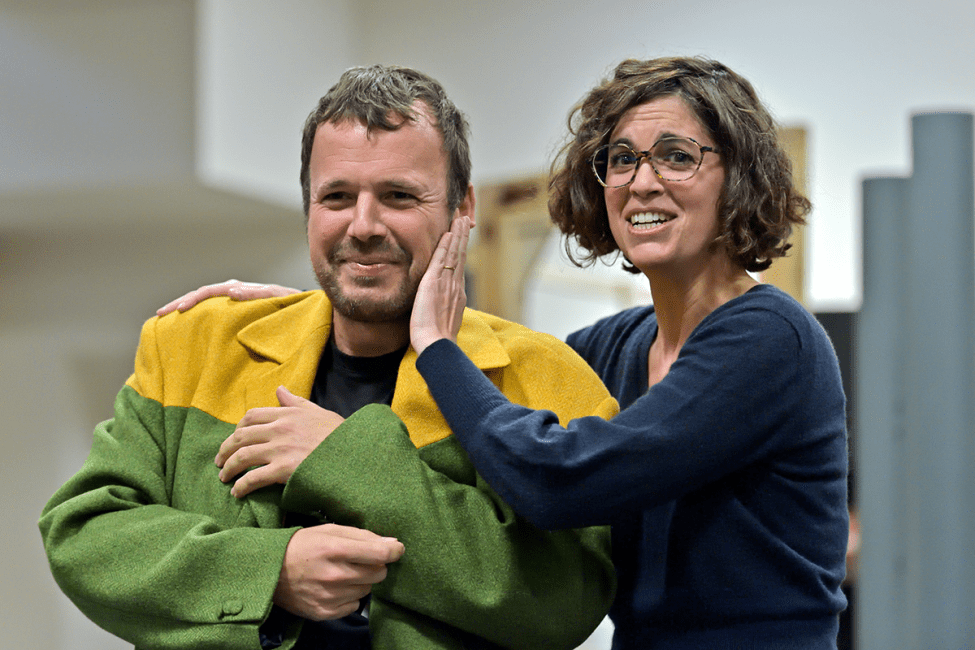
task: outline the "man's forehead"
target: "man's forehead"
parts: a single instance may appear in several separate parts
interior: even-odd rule
[[[392,129],[376,128],[370,131],[365,121],[355,118],[324,122],[317,127],[310,164],[311,181],[316,193],[327,190],[367,185],[377,188],[410,190],[413,194],[435,190],[445,183],[449,166],[441,134],[421,114],[420,121],[408,120],[401,116],[399,128]]]
[[[396,113],[390,113],[390,123],[394,128],[387,128],[381,125],[370,124],[358,117],[344,117],[320,123],[316,129],[313,146],[319,153],[327,153],[332,144],[325,144],[337,136],[342,139],[343,134],[353,134],[357,138],[363,138],[356,147],[367,148],[374,146],[388,146],[392,142],[399,141],[398,148],[413,151],[426,146],[423,142],[428,142],[436,147],[437,151],[446,157],[447,153],[443,136],[430,116],[424,112],[417,114],[412,118]],[[381,145],[379,141],[385,141],[387,145]]]
[[[338,127],[350,125],[355,126],[364,126],[370,134],[376,131],[383,131],[396,130],[410,123],[420,126],[430,126],[439,132],[438,125],[430,107],[423,100],[415,100],[408,111],[403,111],[391,109],[385,113],[385,123],[374,119],[372,124],[367,118],[359,115],[347,113],[335,116],[319,124],[317,128],[320,129],[327,124]]]

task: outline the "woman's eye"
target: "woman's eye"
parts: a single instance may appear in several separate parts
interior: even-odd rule
[[[614,154],[610,159],[610,164],[615,167],[620,167],[631,166],[635,164],[636,158],[634,154],[628,152],[626,153],[622,153]]]
[[[674,149],[665,153],[661,158],[664,161],[674,165],[692,165],[695,161],[693,157],[690,153],[678,149]]]

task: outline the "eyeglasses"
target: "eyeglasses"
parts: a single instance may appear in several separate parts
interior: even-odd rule
[[[639,152],[622,143],[605,145],[599,148],[591,158],[591,166],[600,184],[608,188],[617,188],[629,185],[635,178],[640,163],[644,158],[648,161],[656,175],[662,180],[673,181],[685,181],[693,177],[702,164],[705,152],[718,153],[715,148],[701,145],[691,138],[679,137],[666,137],[656,142],[649,150]]]

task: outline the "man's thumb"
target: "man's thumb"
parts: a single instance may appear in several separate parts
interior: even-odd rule
[[[295,395],[289,391],[283,384],[276,389],[276,395],[279,401],[279,404],[284,407],[291,406],[299,406],[308,400]]]

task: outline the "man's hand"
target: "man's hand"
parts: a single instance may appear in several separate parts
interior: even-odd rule
[[[466,301],[464,270],[471,223],[467,216],[453,219],[450,230],[443,235],[419,284],[411,316],[410,329],[411,342],[418,355],[434,341],[445,338],[455,341],[460,328]]]
[[[292,613],[313,620],[337,619],[355,612],[358,608],[360,599],[370,592],[371,586],[383,580],[387,573],[386,564],[399,560],[405,550],[403,544],[394,538],[382,537],[366,530],[333,524],[326,524],[298,530],[293,536],[287,547],[279,581],[273,597],[274,603]]]
[[[281,297],[301,292],[299,290],[278,285],[243,282],[233,279],[220,283],[207,285],[187,293],[163,306],[156,312],[158,316],[163,316],[175,310],[182,312],[188,310],[199,302],[208,298],[218,296],[228,296],[234,300],[242,301],[260,298]]]
[[[300,463],[336,428],[344,421],[342,417],[290,392],[281,385],[276,392],[281,406],[249,409],[232,433],[223,443],[214,461],[221,470],[219,476],[222,481],[229,482],[249,468],[254,467],[235,482],[232,493],[235,497],[242,497],[257,489],[276,483],[286,483]]]

